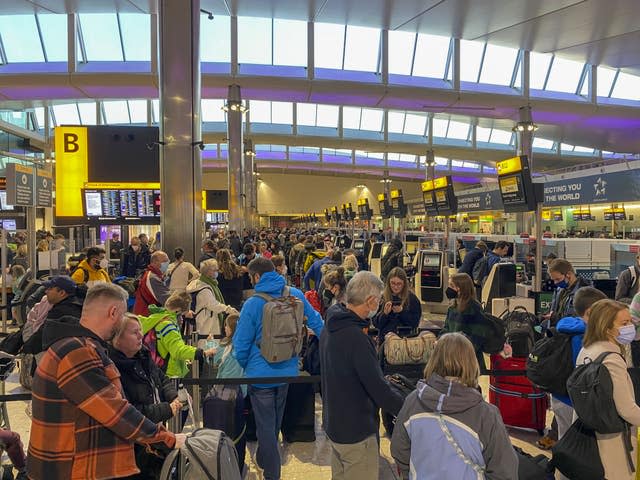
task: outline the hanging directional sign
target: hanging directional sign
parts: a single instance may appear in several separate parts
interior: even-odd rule
[[[52,207],[52,188],[53,182],[51,173],[40,169],[36,169],[35,203],[37,207]]]
[[[33,167],[27,167],[14,163],[8,163],[6,166],[7,192],[7,203],[16,206],[34,206],[34,182]]]

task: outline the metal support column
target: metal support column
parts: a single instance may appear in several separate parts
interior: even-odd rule
[[[229,229],[241,232],[243,228],[243,214],[241,192],[242,194],[243,164],[243,115],[245,108],[242,103],[240,88],[238,85],[230,85],[228,91],[228,97],[226,109],[227,113],[228,132],[227,136],[228,142],[228,198],[229,220]]]
[[[245,218],[245,228],[249,229],[255,226],[255,215],[254,211],[255,207],[254,202],[253,186],[254,182],[253,174],[255,153],[252,140],[248,139],[244,139],[244,166],[242,176],[243,195],[245,204],[244,214]]]
[[[161,220],[162,242],[164,250],[171,252],[179,246],[185,250],[185,258],[192,260],[197,258],[203,236],[202,185],[201,136],[201,124],[200,101],[201,94],[200,55],[200,0],[160,0],[158,16],[158,55],[160,106],[160,168],[162,205]]]

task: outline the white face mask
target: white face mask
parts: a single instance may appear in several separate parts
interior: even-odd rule
[[[101,260],[100,261],[99,265],[101,269],[107,269],[109,265],[109,261],[105,258]]]

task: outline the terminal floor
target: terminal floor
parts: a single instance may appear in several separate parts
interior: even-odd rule
[[[316,442],[310,443],[282,444],[282,460],[283,464],[282,475],[283,480],[323,480],[331,478],[330,459],[330,449],[325,435],[321,427],[321,419],[322,405],[319,395],[316,399]],[[30,433],[31,423],[25,412],[28,402],[20,401],[7,403],[11,429],[20,434],[26,449]],[[397,474],[390,452],[390,442],[382,428],[381,433],[380,480],[394,480],[399,478]],[[514,429],[509,429],[513,444],[522,448],[532,455],[546,453],[536,447],[535,442],[538,438],[537,432]],[[256,443],[249,443],[246,461],[250,467],[246,480],[260,480],[261,476],[254,460]],[[24,389],[18,384],[18,374],[16,370],[8,379],[6,383],[6,393],[23,393]],[[488,377],[484,376],[480,378],[483,392],[488,392]],[[7,462],[6,453],[3,457],[3,463]]]

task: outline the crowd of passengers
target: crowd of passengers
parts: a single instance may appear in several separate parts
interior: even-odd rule
[[[366,257],[375,237],[366,242],[364,255],[334,245],[330,237],[312,232],[264,230],[241,233],[218,231],[203,243],[200,257],[191,264],[178,247],[171,258],[160,247],[159,235],[150,247],[146,238],[133,237],[126,249],[116,243],[122,254],[121,271],[110,275],[105,251],[95,246],[86,250],[84,259],[67,275],[54,276],[43,283],[44,294],[29,312],[21,331],[24,342],[21,354],[34,356],[32,424],[26,458],[18,434],[0,430],[0,439],[21,479],[45,480],[134,478],[158,479],[164,455],[185,443],[185,434],[168,432],[165,424],[185,408],[172,379],[188,376],[191,363],[211,359],[220,378],[296,376],[299,372],[299,358],[271,364],[260,354],[263,302],[257,293],[280,297],[285,288],[302,302],[309,331],[318,338],[323,424],[331,450],[331,479],[353,480],[379,478],[379,409],[397,416],[390,449],[402,479],[486,478],[499,480],[518,478],[518,458],[497,408],[485,401],[478,383],[484,361],[481,346],[489,332],[480,325],[481,308],[473,279],[465,272],[451,276],[446,294],[451,301],[444,327],[415,390],[405,398],[391,387],[381,368],[378,351],[386,335],[404,328],[416,331],[422,318],[421,306],[403,266],[403,242],[394,238],[382,261],[382,279],[367,270]],[[636,340],[635,322],[640,322],[640,298],[637,281],[618,295],[630,305],[609,299],[578,276],[565,259],[548,259],[547,272],[557,287],[548,324],[571,336],[575,365],[606,350],[623,354],[608,356],[604,363],[611,375],[616,409],[621,417],[633,426],[634,446],[640,413],[626,368],[631,361],[628,345]],[[256,425],[257,447],[255,460],[265,480],[282,478],[279,439],[288,384],[246,385],[241,391],[250,399]],[[636,478],[626,461],[622,435],[598,435],[598,446],[607,479]],[[562,437],[575,418],[570,399],[553,396],[554,426],[549,433],[550,442]],[[192,330],[222,340],[214,347],[185,343],[185,332]],[[152,328],[156,333],[153,349],[142,341]],[[476,260],[489,253],[481,244]],[[64,249],[64,238],[50,239]],[[247,473],[242,449],[240,463]]]

